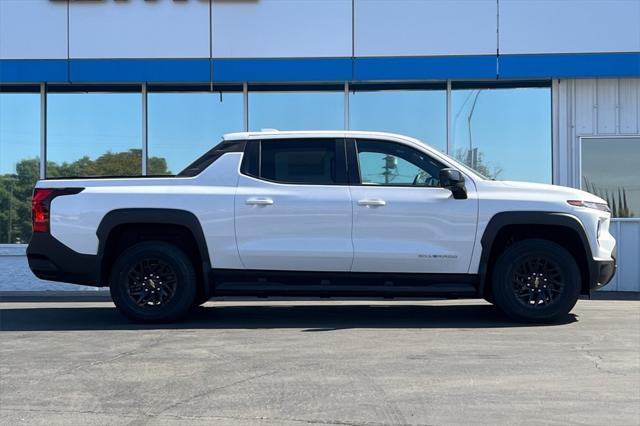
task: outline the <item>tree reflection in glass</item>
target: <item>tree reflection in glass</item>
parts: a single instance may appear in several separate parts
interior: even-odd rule
[[[622,218],[638,217],[640,213],[640,137],[621,137],[619,138],[583,138],[581,142],[581,167],[582,171],[581,182],[583,189],[606,200],[611,208],[612,216]]]

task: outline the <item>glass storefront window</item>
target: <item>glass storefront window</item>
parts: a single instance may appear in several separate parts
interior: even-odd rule
[[[353,91],[349,93],[349,129],[354,130],[362,130],[392,132],[414,137],[445,153],[446,149],[446,90],[381,90],[379,91]]]
[[[219,143],[224,133],[243,131],[243,97],[241,92],[225,92],[221,93],[201,92],[184,92],[180,93],[148,93],[148,174],[176,174],[204,153]]]
[[[255,131],[266,128],[272,128],[280,130],[344,130],[344,91],[292,92],[274,92],[250,91],[248,104],[249,110],[249,129]]]
[[[633,217],[640,217],[640,170],[638,166],[640,157],[640,137],[622,137],[618,138],[581,138],[581,181],[582,189],[607,200],[612,212],[612,217],[626,218]]]
[[[476,83],[453,82],[451,97],[450,154],[491,178],[545,182],[551,182],[551,89],[547,87],[489,87]],[[142,174],[143,117],[141,87],[115,86],[100,93],[87,86],[73,92],[67,87],[52,86],[47,96],[47,177],[97,176],[133,176]],[[147,123],[148,148],[147,171],[150,175],[175,174],[216,144],[224,133],[243,130],[243,95],[237,87],[225,87],[223,92],[212,92],[192,86],[180,88],[151,87],[148,94]],[[30,234],[30,194],[39,173],[40,133],[40,95],[36,88],[27,87],[0,94],[0,242],[27,242]],[[447,94],[441,83],[390,85],[356,84],[349,87],[349,129],[395,132],[415,137],[444,152],[447,148]],[[249,86],[247,111],[250,130],[273,128],[284,130],[345,129],[345,94],[342,85],[284,86],[257,86]],[[610,139],[584,139],[582,186],[616,204],[614,214],[621,217],[639,215],[638,187],[625,177],[633,175],[633,168],[613,176],[605,174],[600,163],[590,159],[610,155],[609,164],[619,161],[623,170],[626,159],[637,157],[638,138]]]
[[[40,124],[40,93],[0,93],[0,244],[28,243],[31,235],[31,199],[33,187],[39,176]]]
[[[142,130],[142,94],[138,93],[49,93],[47,97],[47,154],[46,177],[95,176],[132,176],[141,174]]]
[[[450,155],[467,164],[487,177],[505,180],[514,180],[550,183],[552,179],[551,104],[551,90],[547,87],[527,87],[529,88],[466,89],[452,90],[451,127],[452,147]]]

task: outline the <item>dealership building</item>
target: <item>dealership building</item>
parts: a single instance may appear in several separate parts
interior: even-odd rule
[[[30,236],[30,192],[37,178],[119,175],[175,174],[218,142],[224,133],[272,128],[281,130],[342,129],[387,131],[413,136],[464,162],[491,178],[549,183],[581,188],[607,199],[613,211],[612,230],[618,241],[619,269],[607,290],[640,292],[640,0],[90,0],[0,0],[0,269],[0,290],[78,289],[35,279],[26,266],[25,245]]]

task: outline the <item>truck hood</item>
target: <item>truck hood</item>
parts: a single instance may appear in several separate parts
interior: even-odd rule
[[[528,182],[512,181],[496,181],[487,180],[476,183],[480,192],[486,191],[491,192],[507,192],[515,194],[520,194],[527,199],[545,199],[549,200],[554,199],[565,201],[570,199],[588,201],[600,203],[607,203],[603,199],[592,194],[578,189],[563,186]]]

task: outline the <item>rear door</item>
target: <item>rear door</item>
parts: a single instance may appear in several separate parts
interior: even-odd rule
[[[353,249],[351,240],[352,212],[350,193],[346,177],[345,147],[342,139],[326,138],[304,139],[267,139],[247,142],[235,200],[236,232],[238,250],[244,267],[250,270],[303,271],[349,271],[353,258]]]
[[[351,192],[354,214],[353,242],[354,248],[353,272],[438,273],[467,273],[474,244],[477,218],[477,199],[472,182],[467,183],[468,200],[454,199],[450,190],[441,187],[438,178],[439,172],[444,166],[425,152],[404,144],[383,140],[359,140],[348,142],[349,168],[358,172],[350,177],[352,181]]]

